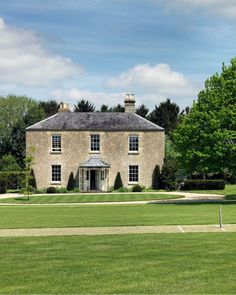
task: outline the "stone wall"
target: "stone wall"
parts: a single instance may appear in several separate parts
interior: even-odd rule
[[[70,173],[73,172],[78,180],[78,167],[93,155],[98,155],[100,159],[111,165],[109,176],[109,187],[113,186],[116,175],[119,170],[124,186],[128,187],[132,185],[128,183],[128,169],[129,165],[139,165],[139,184],[147,187],[151,186],[153,169],[158,164],[162,167],[164,155],[164,132],[144,131],[146,132],[101,132],[79,131],[62,131],[58,132],[46,131],[27,131],[26,134],[27,151],[29,151],[29,147],[33,146],[35,149],[35,160],[34,171],[38,188],[45,188],[54,184],[51,183],[51,165],[61,165],[62,173],[62,180],[58,187],[66,187]],[[60,154],[51,152],[51,134],[61,134],[62,150]],[[129,154],[129,134],[139,135],[139,154]],[[100,154],[90,152],[90,134],[100,134]]]

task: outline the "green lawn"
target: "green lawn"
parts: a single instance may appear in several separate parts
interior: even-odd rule
[[[1,248],[0,255],[1,266],[0,287],[1,294],[139,294],[234,294],[236,289],[236,262],[235,258],[236,248],[236,234],[222,233],[212,234],[175,234],[98,236],[94,237],[82,236],[18,238],[0,238],[0,244]]]
[[[71,195],[67,194],[63,195],[35,195],[30,197],[30,200],[26,197],[4,199],[0,200],[1,203],[35,203],[39,204],[48,203],[76,203],[99,202],[106,202],[129,201],[137,201],[152,200],[156,200],[173,199],[182,198],[183,196],[176,195],[156,194],[148,194],[123,193],[119,194],[79,194]]]
[[[188,192],[201,193],[208,194],[206,193],[213,194],[217,194],[228,195],[232,195],[232,194],[236,195],[236,184],[232,185],[227,185],[225,186],[225,190],[197,190],[185,191]]]
[[[154,205],[109,205],[59,206],[0,206],[0,228],[29,228],[52,227],[83,227],[106,226],[148,225],[206,224],[214,224],[218,223],[218,210],[219,206],[215,204],[193,205],[158,204]],[[223,219],[223,223],[236,223],[236,205],[230,205],[226,204],[222,205]]]

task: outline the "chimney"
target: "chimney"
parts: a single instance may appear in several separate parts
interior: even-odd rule
[[[125,101],[124,99],[125,107],[125,112],[131,113],[135,113],[135,101],[134,94],[125,94]]]
[[[60,108],[59,106],[58,112],[71,112],[70,108],[68,103],[62,103],[64,102],[60,103]]]

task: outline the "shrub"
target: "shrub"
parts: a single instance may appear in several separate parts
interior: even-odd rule
[[[7,178],[5,174],[4,173],[0,173],[0,193],[2,194],[6,193],[7,187]]]
[[[74,187],[72,191],[76,193],[79,193],[80,192],[80,188],[76,187],[75,188]]]
[[[54,187],[47,187],[46,192],[47,193],[56,193],[56,188]]]
[[[184,184],[181,188],[181,190],[219,190],[223,190],[225,187],[225,181],[223,180],[209,180],[195,179],[193,180],[185,180]]]
[[[165,159],[163,164],[161,173],[160,178],[160,189],[170,190],[174,190],[176,188],[177,182],[176,176],[177,172],[177,164],[175,160],[173,159]]]
[[[141,192],[142,191],[142,187],[139,185],[135,185],[134,187],[133,185],[132,192]]]
[[[114,190],[117,190],[121,188],[122,186],[123,188],[123,185],[121,177],[120,172],[118,172],[115,179],[114,186]]]
[[[40,189],[36,189],[36,192],[34,193],[39,194],[46,193],[46,189],[44,188]]]
[[[60,188],[56,188],[56,193],[67,193],[68,192],[66,188],[62,187]]]
[[[119,190],[119,192],[127,192],[129,190],[125,187],[120,187]]]
[[[72,191],[74,189],[75,185],[75,181],[74,177],[73,172],[71,172],[69,177],[66,189],[69,191]]]
[[[160,188],[160,166],[158,165],[156,165],[153,171],[152,178],[152,188],[156,190]]]

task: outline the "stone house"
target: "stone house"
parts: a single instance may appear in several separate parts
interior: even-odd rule
[[[164,155],[164,129],[135,114],[135,100],[133,94],[127,94],[125,100],[125,113],[103,113],[99,112],[87,113],[79,113],[71,112],[67,104],[62,104],[57,114],[50,117],[27,128],[26,131],[26,149],[29,154],[29,147],[34,147],[34,154],[35,162],[33,167],[37,185],[38,188],[45,188],[50,186],[61,187],[67,187],[69,176],[73,173],[77,187],[82,191],[108,191],[113,186],[117,173],[120,172],[124,187],[128,187],[138,184],[150,187],[152,183],[152,174],[156,165],[162,166]]]

